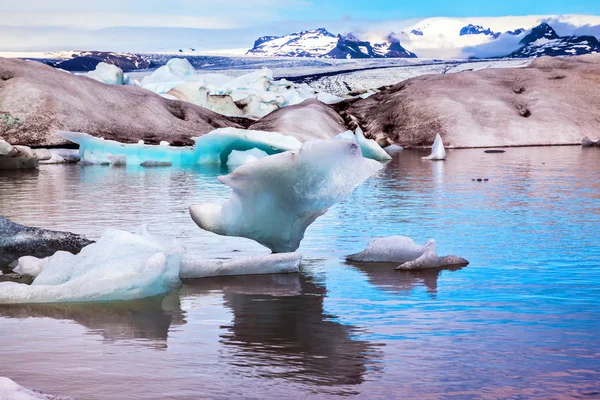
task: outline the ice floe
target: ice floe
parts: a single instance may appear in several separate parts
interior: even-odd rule
[[[87,72],[85,76],[106,84],[119,85],[129,84],[129,77],[124,73],[122,69],[114,65],[101,62],[96,66],[95,70]]]
[[[404,149],[403,147],[395,144],[393,144],[383,148],[388,154],[393,155],[397,154],[403,151]]]
[[[42,393],[41,392],[29,389],[22,386],[7,377],[0,377],[0,399],[5,400],[69,400],[69,398],[65,397],[54,396]]]
[[[51,164],[74,163],[80,161],[79,150],[75,149],[64,149],[60,148],[58,149],[49,149],[50,155],[51,153],[51,158],[47,160],[43,160],[38,163],[42,164]]]
[[[261,256],[242,257],[228,260],[197,260],[190,257],[184,257],[181,264],[180,279],[195,278],[202,278],[220,276],[247,275],[293,273],[298,272],[302,256],[298,253],[280,253]]]
[[[341,97],[316,91],[307,84],[297,84],[284,79],[275,80],[272,71],[265,68],[236,77],[219,74],[198,73],[186,59],[172,59],[142,80],[141,86],[156,93],[199,105],[225,115],[243,116],[255,118],[260,118],[282,107],[298,104],[307,99],[317,99],[328,104],[332,104],[342,101]]]
[[[170,164],[176,166],[218,163],[226,164],[233,150],[242,151],[257,149],[268,154],[274,154],[300,148],[301,143],[293,137],[274,132],[257,131],[234,128],[220,128],[194,139],[195,147],[176,147],[164,145],[126,144],[115,141],[96,138],[88,134],[77,132],[59,132],[64,138],[80,145],[79,152],[82,161],[88,164],[125,164],[130,165],[161,166]]]
[[[233,150],[228,157],[227,162],[227,166],[237,166],[245,164],[249,162],[257,160],[269,156],[266,152],[256,148],[244,151]]]
[[[341,133],[334,137],[335,140],[354,140],[360,146],[363,157],[373,159],[379,161],[387,161],[393,158],[374,140],[365,138],[362,130],[359,126],[354,133],[349,130]]]
[[[438,133],[435,138],[434,142],[432,146],[432,151],[430,155],[426,157],[422,157],[423,159],[434,160],[444,160],[446,157],[446,153],[441,136]]]
[[[436,250],[436,244],[435,240],[429,240],[425,246],[424,252],[417,259],[406,262],[398,266],[395,270],[417,270],[435,268],[439,268],[455,266],[464,266],[470,264],[466,259],[452,255],[446,256],[438,256]]]
[[[31,256],[23,256],[18,259],[17,266],[12,271],[21,275],[27,275],[35,278],[39,275],[48,262],[50,258],[38,258]],[[73,255],[67,252],[63,252],[69,254]]]
[[[8,282],[0,283],[0,303],[34,303],[84,301],[127,300],[148,297],[168,292],[174,286],[179,284],[179,272],[181,260],[184,250],[177,240],[150,235],[144,227],[140,232],[135,234],[113,229],[107,230],[97,242],[86,247],[77,255],[64,252],[58,252],[48,258],[41,271],[31,285]]]
[[[306,142],[299,150],[286,152],[268,157],[243,165],[228,175],[219,177],[221,182],[233,189],[231,198],[221,205],[209,204],[190,206],[190,213],[192,218],[200,228],[222,235],[244,237],[252,239],[276,252],[282,253],[295,251],[299,246],[307,227],[330,207],[348,196],[362,182],[382,168],[380,163],[362,157],[360,148],[355,141],[342,140],[330,141],[317,140]]]
[[[470,264],[463,258],[451,255],[441,257],[436,254],[436,241],[432,239],[428,240],[423,246],[415,243],[411,238],[404,236],[389,236],[391,237],[374,238],[368,245],[366,249],[361,252],[347,256],[346,259],[351,262],[372,263],[401,263],[395,268],[398,270],[415,270],[433,268],[439,268],[451,266],[462,266]]]
[[[425,246],[416,244],[411,238],[404,236],[392,236],[373,239],[368,245],[366,249],[361,252],[347,256],[347,260],[362,262],[387,262],[402,263],[414,260],[421,256],[425,250]],[[431,240],[426,243],[430,243]]]

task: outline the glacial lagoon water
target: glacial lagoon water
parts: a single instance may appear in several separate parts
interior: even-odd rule
[[[600,150],[575,147],[542,148],[510,148],[503,154],[484,154],[482,149],[448,151],[447,162],[432,162],[419,159],[429,152],[407,151],[395,157],[378,176],[369,180],[310,227],[299,251],[304,254],[301,274],[208,279],[185,282],[181,289],[165,297],[129,302],[16,306],[0,306],[0,373],[28,387],[77,399],[136,399],[325,398],[333,395],[372,399],[412,398],[600,398]],[[249,240],[221,237],[200,231],[188,216],[188,205],[228,198],[228,189],[214,179],[228,170],[212,166],[192,169],[87,166],[44,166],[34,172],[0,172],[0,214],[20,223],[77,232],[96,239],[107,226],[132,230],[147,222],[151,231],[181,237],[190,253],[203,257],[226,257],[268,252]],[[372,236],[407,235],[419,243],[435,237],[439,254],[454,254],[470,259],[470,266],[456,270],[397,272],[391,267],[345,264],[342,256],[362,250]],[[489,182],[476,182],[472,178],[489,178]]]

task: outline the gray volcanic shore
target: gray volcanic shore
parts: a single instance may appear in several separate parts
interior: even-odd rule
[[[453,148],[559,145],[580,144],[583,136],[596,137],[600,123],[600,54],[558,58],[540,57],[524,68],[490,68],[482,70],[419,76],[386,88],[367,98],[352,98],[330,107],[313,99],[275,111],[257,121],[222,115],[184,101],[169,100],[139,87],[107,85],[82,76],[73,75],[36,62],[0,58],[0,137],[10,143],[35,147],[65,145],[67,141],[55,133],[60,130],[82,131],[97,137],[132,143],[142,140],[150,144],[167,141],[175,145],[193,145],[191,138],[221,127],[246,128],[279,132],[305,141],[316,138],[329,138],[347,129],[363,128],[366,137],[375,139],[383,146],[395,143],[407,148],[430,146],[436,134],[440,133],[446,146]]]
[[[468,71],[447,75],[426,75],[404,81],[365,99],[347,101],[337,106],[347,125],[360,125],[369,137],[374,138],[381,144],[396,143],[406,147],[428,145],[439,132],[448,148],[579,144],[584,136],[595,136],[600,126],[600,55],[595,54],[575,57],[561,58],[541,57],[525,68],[509,69],[489,69],[478,71]]]
[[[193,145],[191,138],[221,127],[241,127],[239,118],[230,118],[190,103],[166,99],[147,90],[132,86],[107,85],[84,76],[74,75],[37,62],[0,58],[0,137],[13,145],[18,144],[35,147],[64,145],[70,143],[55,133],[61,130],[80,131],[96,136],[128,143],[134,143],[141,139],[150,144],[167,141],[173,144]]]

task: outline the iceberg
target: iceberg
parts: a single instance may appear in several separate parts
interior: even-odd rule
[[[256,148],[250,150],[244,151],[233,150],[228,157],[227,162],[227,166],[239,166],[268,156],[269,155],[265,152]]]
[[[317,99],[327,104],[333,104],[344,100],[343,98],[326,93],[317,92],[307,84],[296,84],[285,79],[275,80],[272,71],[266,68],[236,77],[219,74],[206,74],[198,73],[186,59],[171,59],[166,64],[144,78],[141,83],[142,87],[162,95],[193,103],[225,115],[255,118],[260,118],[282,107],[298,104],[307,99]]]
[[[357,127],[355,134],[358,143],[361,148],[364,157],[380,161],[388,161],[392,159],[392,158],[375,140],[371,139],[366,139],[361,128]]]
[[[187,59],[175,58],[169,60],[165,65],[158,68],[151,74],[144,77],[139,85],[144,88],[158,94],[165,94],[178,85],[188,82],[201,82],[205,84],[218,85],[224,84],[232,78],[222,74],[197,74],[194,68]]]
[[[435,268],[441,268],[455,266],[467,266],[469,263],[466,259],[452,255],[439,257],[436,252],[436,244],[435,240],[429,240],[425,246],[424,252],[417,259],[403,263],[396,268],[396,270],[417,270]]]
[[[426,157],[422,157],[423,159],[434,160],[444,160],[446,157],[446,152],[441,137],[438,133],[435,138],[434,142],[432,146],[432,151],[430,155]]]
[[[341,133],[334,137],[334,140],[354,140],[360,146],[363,157],[373,159],[379,161],[388,161],[393,158],[382,148],[379,145],[375,140],[365,138],[362,130],[359,126],[354,133],[350,130]]]
[[[376,262],[403,263],[415,260],[425,252],[426,245],[434,241],[430,239],[424,246],[416,244],[412,239],[406,236],[389,236],[391,237],[374,238],[368,245],[366,249],[361,252],[347,256],[347,260],[361,262]]]
[[[257,149],[269,155],[300,148],[301,142],[291,136],[283,135],[279,133],[231,128],[219,128],[199,137],[193,139],[196,144],[192,147],[175,147],[166,145],[126,144],[115,141],[96,138],[85,133],[61,131],[60,135],[69,141],[79,144],[79,150],[81,161],[90,164],[118,165],[123,164],[130,165],[163,166],[167,165],[180,166],[217,163],[226,164],[230,155],[234,150],[241,151]]]
[[[0,376],[0,399],[5,400],[70,400],[69,398],[49,395],[23,387],[9,378]]]
[[[125,74],[124,74],[122,69],[114,65],[101,62],[96,66],[95,70],[88,72],[84,75],[90,78],[106,84],[121,85],[128,84],[130,78]]]
[[[358,185],[383,167],[380,163],[362,157],[360,148],[354,141],[342,140],[313,140],[305,143],[300,149],[270,156],[241,166],[228,175],[218,177],[219,181],[232,188],[231,198],[221,205],[210,204],[194,205],[190,207],[191,217],[200,228],[220,235],[250,238],[277,253],[285,253],[297,250],[308,226],[326,212],[329,207],[349,196]]]
[[[40,161],[39,164],[52,164],[75,163],[80,161],[79,150],[75,149],[49,149],[50,155],[51,153],[51,158],[47,160]]]
[[[181,260],[184,250],[177,240],[150,235],[144,226],[139,233],[135,234],[114,229],[107,230],[97,242],[84,247],[77,256],[66,252],[58,252],[47,258],[43,267],[31,285],[8,282],[0,283],[0,304],[87,301],[127,300],[143,298],[166,293],[174,286],[179,285],[179,272]]]
[[[398,153],[403,151],[404,149],[403,147],[395,144],[394,144],[384,147],[384,151],[391,155],[394,155]]]
[[[299,271],[299,267],[302,257],[299,253],[282,253],[278,254],[271,254],[262,256],[244,257],[228,260],[195,260],[187,258],[182,259],[180,274],[181,279],[214,277],[219,276],[252,275],[269,274],[295,273]]]
[[[37,277],[41,272],[46,265],[50,258],[39,258],[32,256],[23,256],[18,259],[17,265],[13,270],[14,273],[18,273],[20,275],[25,275],[33,277]],[[71,254],[67,252],[62,252],[62,253]],[[60,251],[56,253],[60,253]]]

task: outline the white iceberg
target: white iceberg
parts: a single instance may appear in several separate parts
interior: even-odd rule
[[[48,262],[50,258],[39,258],[31,256],[23,256],[18,259],[17,266],[12,271],[21,275],[27,275],[35,278],[39,275]]]
[[[0,377],[0,399],[3,400],[69,400],[69,398],[50,395],[26,388],[6,377]]]
[[[39,164],[51,164],[74,163],[80,161],[79,150],[75,149],[67,149],[59,148],[57,149],[48,149],[52,157],[48,160],[40,161]]]
[[[227,161],[227,165],[231,167],[234,166],[238,166],[269,156],[265,151],[255,148],[249,150],[243,151],[233,150],[228,157]]]
[[[393,155],[403,151],[404,149],[403,147],[395,144],[393,144],[383,148],[388,154]]]
[[[151,74],[144,77],[140,83],[140,86],[153,92],[159,94],[165,94],[178,85],[188,82],[202,82],[206,84],[215,84],[219,85],[231,80],[231,77],[220,74],[197,74],[190,62],[186,59],[179,58],[175,58],[169,60],[165,65],[158,68]]]
[[[327,104],[331,104],[343,101],[343,98],[323,92],[317,92],[307,84],[297,84],[284,79],[274,80],[272,71],[265,68],[236,77],[219,74],[210,74],[198,73],[186,59],[172,59],[142,80],[141,86],[156,93],[196,104],[225,115],[260,118],[282,107],[298,104],[307,99],[317,99]]]
[[[302,257],[299,253],[282,253],[260,256],[244,257],[227,260],[196,260],[189,258],[184,258],[181,264],[180,279],[197,278],[201,278],[222,276],[271,274],[294,273],[299,272],[299,267]]]
[[[417,270],[435,268],[440,268],[456,266],[464,266],[470,264],[466,259],[452,255],[439,257],[437,254],[436,249],[436,244],[435,240],[429,240],[425,246],[424,252],[417,259],[406,262],[396,267],[396,270]]]
[[[362,153],[364,157],[369,158],[380,161],[387,161],[392,159],[392,158],[375,140],[371,139],[366,139],[361,128],[358,126],[355,132],[356,138],[358,143],[361,148]]]
[[[380,163],[362,157],[359,146],[353,141],[342,140],[334,141],[315,140],[307,142],[298,151],[291,151],[267,157],[240,167],[227,176],[220,176],[219,180],[233,190],[231,198],[221,205],[207,204],[191,206],[190,213],[192,218],[200,228],[222,235],[244,237],[252,239],[278,253],[294,252],[298,247],[307,227],[330,207],[348,196],[363,181],[382,168]]]
[[[354,140],[360,146],[363,157],[373,159],[379,161],[388,161],[393,158],[382,148],[379,145],[375,140],[365,138],[362,130],[359,126],[354,133],[350,130],[341,133],[334,137],[334,140]]]
[[[361,252],[347,256],[347,260],[361,262],[383,262],[404,263],[410,261],[415,260],[423,254],[427,245],[435,241],[429,240],[424,246],[416,244],[411,238],[404,236],[389,236],[391,237],[374,238],[368,245],[366,249]]]
[[[88,164],[139,165],[145,164],[146,166],[167,165],[179,166],[218,163],[226,164],[231,152],[235,150],[240,151],[255,149],[261,150],[269,155],[300,148],[301,142],[291,136],[283,135],[279,133],[231,128],[220,128],[194,139],[195,143],[194,147],[180,147],[139,144],[126,144],[115,141],[96,138],[85,133],[61,131],[60,135],[69,141],[79,144],[80,160]]]
[[[172,287],[181,283],[178,278],[181,260],[184,250],[178,241],[149,234],[144,228],[140,233],[135,234],[113,229],[107,230],[97,242],[87,246],[77,255],[64,252],[58,252],[48,258],[43,268],[31,285],[8,282],[0,283],[0,304],[15,303],[33,303],[89,301],[128,300],[148,297],[169,292]]]
[[[95,70],[87,72],[85,76],[106,84],[118,85],[122,85],[127,84],[129,80],[128,76],[124,73],[122,69],[114,65],[101,62],[96,66]]]
[[[432,146],[432,151],[430,155],[426,157],[422,157],[423,159],[434,160],[444,160],[446,157],[446,152],[441,137],[438,133],[435,138],[434,142]]]

